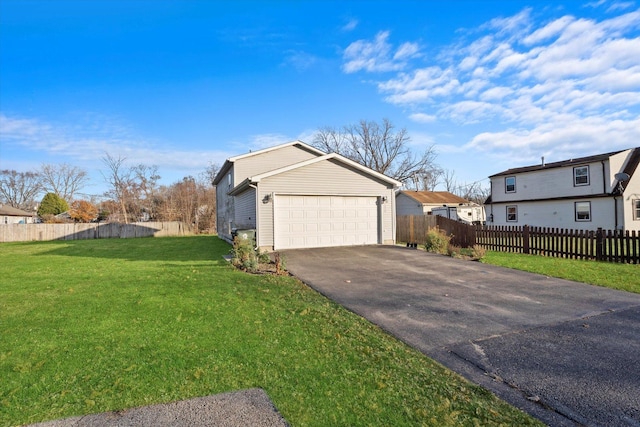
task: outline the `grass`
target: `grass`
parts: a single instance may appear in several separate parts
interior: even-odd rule
[[[475,425],[541,425],[535,420],[395,339],[363,319],[333,303],[291,277],[249,275],[236,270],[221,259],[231,247],[214,236],[189,237],[13,243],[0,245],[0,329],[0,425],[6,426],[121,409],[261,386],[292,426],[331,425],[430,425],[434,426]]]
[[[630,292],[640,293],[640,265],[612,263],[569,259],[514,253],[488,251],[482,261],[486,263],[541,274],[552,277],[556,277]]]

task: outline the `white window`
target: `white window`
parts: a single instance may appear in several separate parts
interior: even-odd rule
[[[507,222],[517,222],[517,206],[513,205],[506,207],[507,214],[506,218]]]
[[[228,176],[228,187],[231,188],[231,173],[229,173]]]
[[[579,166],[573,168],[574,182],[574,186],[580,186],[589,185],[590,181],[589,176],[589,166]]]
[[[516,177],[514,176],[510,176],[505,178],[505,192],[508,193],[515,193],[516,191]]]
[[[632,201],[633,205],[633,219],[636,220],[640,220],[640,199],[636,199]]]
[[[590,202],[575,202],[575,220],[579,222],[591,221],[591,206]]]

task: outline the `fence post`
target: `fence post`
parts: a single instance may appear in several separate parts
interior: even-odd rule
[[[603,230],[602,228],[598,228],[596,232],[596,260],[601,262],[604,258],[604,235]]]
[[[529,231],[529,226],[524,224],[523,228],[523,232],[522,236],[523,242],[523,253],[525,254],[529,254],[530,252]]]

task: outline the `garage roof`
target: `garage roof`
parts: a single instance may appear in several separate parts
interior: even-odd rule
[[[422,204],[437,204],[439,205],[449,203],[451,204],[470,203],[469,201],[463,198],[446,191],[414,191],[404,190],[399,192],[409,197]]]

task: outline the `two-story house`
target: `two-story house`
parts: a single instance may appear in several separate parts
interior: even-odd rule
[[[541,164],[510,169],[491,176],[491,194],[485,204],[488,225],[524,225],[582,230],[593,230],[600,228],[611,230],[640,230],[640,172],[636,172],[640,161],[640,147],[550,163],[541,162]]]
[[[395,244],[395,191],[402,183],[334,153],[327,154],[300,141],[288,143],[228,158],[215,178],[217,209],[217,231],[221,238],[231,241],[234,230],[245,229],[255,230],[256,245],[264,250],[371,244]]]

